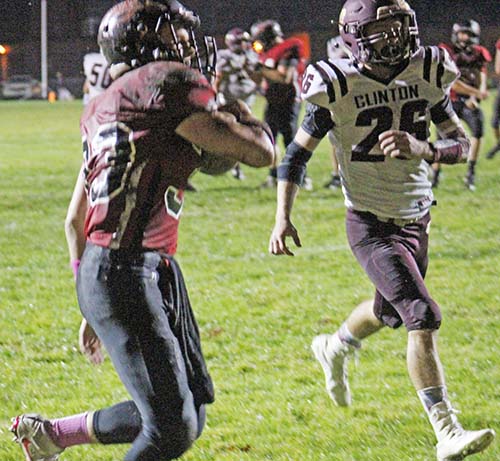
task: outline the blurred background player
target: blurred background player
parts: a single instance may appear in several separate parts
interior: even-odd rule
[[[331,130],[328,134],[328,138],[332,146],[331,157],[332,171],[331,178],[324,186],[324,187],[335,191],[341,187],[341,182],[338,163],[336,155],[335,140]],[[327,56],[330,61],[334,61],[338,59],[344,59],[349,57],[348,51],[344,44],[341,35],[330,38],[327,42]]]
[[[61,101],[70,101],[74,100],[74,97],[65,84],[64,75],[60,71],[56,72],[56,87],[57,99]]]
[[[255,69],[258,63],[258,55],[252,50],[250,33],[238,27],[230,29],[225,35],[224,41],[227,48],[218,51],[216,69],[216,74],[215,87],[217,94],[218,105],[222,105],[235,102],[237,100],[241,100],[251,108],[255,101],[255,96],[257,91],[259,76],[255,73]],[[238,162],[232,171],[233,176],[237,179],[244,180],[244,175]]]
[[[484,132],[484,120],[483,113],[480,107],[480,101],[488,97],[487,84],[487,63],[491,61],[491,56],[488,50],[479,44],[480,38],[480,26],[476,21],[471,20],[453,24],[451,40],[452,45],[440,44],[440,46],[448,51],[460,70],[461,76],[452,87],[451,98],[453,107],[458,116],[467,124],[471,131],[471,147],[468,160],[468,170],[464,179],[466,187],[471,191],[475,191],[475,172],[481,146],[481,142]],[[434,172],[433,187],[437,187],[439,183],[440,165],[433,165]]]
[[[184,201],[184,189],[192,172],[206,166],[205,158],[218,158],[232,165],[237,161],[256,167],[267,167],[273,162],[274,152],[271,133],[263,123],[252,116],[244,104],[218,111],[212,85],[207,78],[215,71],[215,51],[213,38],[204,36],[204,60],[194,30],[199,24],[198,17],[178,3],[129,0],[117,4],[106,13],[99,26],[98,43],[110,66],[111,86],[87,104],[80,121],[83,144],[83,161],[68,209],[65,228],[71,264],[75,274],[78,302],[84,318],[80,332],[80,344],[85,354],[95,362],[102,360],[98,350],[102,342],[130,398],[113,406],[49,421],[37,414],[25,414],[15,417],[11,428],[28,461],[55,461],[63,450],[72,446],[91,443],[110,444],[132,444],[124,457],[125,461],[164,461],[179,458],[201,434],[205,421],[205,407],[214,401],[214,388],[201,349],[199,332],[180,267],[175,259],[180,218]]]
[[[498,80],[497,85],[497,93],[494,104],[493,111],[492,125],[494,132],[496,145],[487,153],[486,158],[491,159],[500,151],[500,38],[496,41],[495,62],[494,67],[496,79]]]
[[[93,98],[104,91],[111,83],[111,78],[109,74],[109,67],[107,61],[101,53],[97,52],[93,52],[85,54],[83,61],[83,68],[85,79],[83,87],[83,104],[85,105]]]
[[[297,130],[298,117],[300,109],[300,89],[302,76],[306,63],[304,43],[297,37],[285,38],[281,27],[277,21],[271,19],[255,22],[250,29],[254,49],[259,53],[260,64],[259,69],[264,80],[263,84],[267,103],[265,111],[265,120],[271,129],[276,141],[280,133],[282,135],[285,149],[292,140]],[[277,182],[277,168],[275,164],[270,170],[263,187],[275,187]],[[304,180],[303,186],[306,190],[312,188],[312,181],[307,176]]]

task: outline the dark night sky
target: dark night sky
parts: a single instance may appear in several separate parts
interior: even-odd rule
[[[332,18],[337,19],[343,0],[181,0],[201,16],[203,33],[216,36],[220,45],[224,34],[229,29],[236,26],[247,28],[256,20],[271,18],[279,21],[286,35],[295,32],[310,32],[312,59],[318,59],[323,56],[327,38],[337,34],[336,28],[329,23]],[[58,70],[69,76],[81,75],[81,60],[87,51],[97,51],[95,36],[88,30],[96,30],[88,25],[97,26],[104,12],[119,0],[47,0],[49,31],[49,74],[53,76]],[[453,23],[469,19],[476,19],[482,27],[482,43],[493,52],[495,42],[500,35],[500,0],[409,0],[417,15],[422,44],[436,44],[442,41],[449,41]],[[0,44],[12,45],[9,73],[23,73],[40,74],[40,0],[0,0]]]
[[[309,0],[301,1],[269,0],[265,1],[245,0],[226,0],[214,1],[190,0],[185,3],[200,14],[206,31],[213,34],[220,34],[234,25],[248,26],[256,19],[270,17],[280,21],[285,29],[306,30],[328,28],[330,18],[338,16],[342,0]],[[448,30],[454,22],[464,19],[474,18],[484,27],[498,26],[500,36],[500,0],[446,0],[440,2],[436,0],[409,0],[416,12],[421,28],[425,29],[427,23],[441,24]],[[52,38],[60,39],[64,37],[70,38],[81,33],[83,17],[93,13],[100,16],[107,6],[113,4],[113,0],[48,0],[49,21]],[[40,0],[0,0],[0,43],[19,42],[33,35],[38,36],[38,22],[40,6]]]

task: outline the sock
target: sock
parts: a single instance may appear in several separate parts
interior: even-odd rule
[[[90,437],[87,425],[87,413],[77,415],[51,420],[51,436],[55,444],[62,448],[66,448],[71,446],[92,443],[91,437]]]
[[[470,160],[468,163],[468,171],[470,175],[474,175],[475,170],[476,162],[475,160]]]
[[[448,399],[446,386],[438,386],[425,388],[417,391],[417,393],[428,415],[430,413],[430,409],[435,405]]]
[[[361,348],[361,341],[360,339],[355,337],[349,330],[346,324],[347,323],[343,323],[339,329],[338,332],[339,337],[341,341],[342,342],[346,344],[350,345],[358,349]]]
[[[271,168],[269,171],[269,176],[274,177],[272,178],[277,178],[277,168]]]

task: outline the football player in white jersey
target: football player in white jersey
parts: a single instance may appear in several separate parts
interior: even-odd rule
[[[101,93],[111,84],[111,79],[109,75],[109,69],[105,58],[101,53],[93,52],[85,55],[84,57],[83,66],[85,78],[84,87],[83,86],[84,97],[83,101],[85,106],[89,100]]]
[[[491,429],[471,431],[463,429],[450,402],[437,349],[437,334],[441,321],[440,309],[427,290],[424,281],[428,260],[428,235],[433,197],[426,164],[437,160],[450,164],[466,161],[470,142],[450,104],[449,88],[458,76],[457,68],[446,51],[435,47],[420,47],[415,13],[404,0],[346,0],[338,20],[340,33],[351,54],[351,59],[317,62],[309,66],[303,81],[302,96],[309,104],[303,123],[289,147],[278,171],[277,209],[275,226],[270,239],[269,251],[274,254],[292,255],[285,238],[291,237],[297,246],[302,246],[298,234],[291,221],[293,203],[308,160],[322,138],[332,129],[334,134],[347,213],[346,227],[349,243],[355,256],[375,286],[375,299],[357,306],[335,334],[314,337],[312,348],[324,371],[327,391],[339,406],[351,405],[351,397],[347,376],[347,362],[363,339],[385,326],[396,328],[404,324],[408,333],[407,361],[410,378],[422,402],[437,437],[437,460],[458,460],[484,449],[492,442],[495,434]],[[430,121],[435,123],[442,139],[433,143],[428,142]]]
[[[227,49],[218,50],[217,62],[216,89],[221,100],[221,104],[231,103],[238,99],[242,100],[250,107],[253,105],[257,88],[256,68],[258,64],[258,55],[253,50],[251,46],[251,38],[249,33],[240,28],[236,27],[229,30],[226,34],[224,39]]]
[[[252,49],[250,34],[239,27],[234,27],[225,34],[224,41],[227,48],[218,51],[217,58],[215,87],[217,94],[217,99],[220,106],[232,103],[239,99],[252,108],[258,88],[257,82],[261,79],[256,77],[256,68],[258,64],[258,54]],[[245,176],[238,162],[231,171],[234,178],[240,180],[244,180]]]

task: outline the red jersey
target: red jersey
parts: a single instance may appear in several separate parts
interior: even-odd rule
[[[482,72],[486,72],[486,64],[492,60],[490,52],[484,47],[480,45],[474,45],[467,49],[466,50],[458,49],[447,44],[441,43],[439,46],[447,50],[452,58],[455,62],[460,72],[460,80],[467,84],[476,88],[480,87],[481,78],[480,76]],[[451,99],[456,100],[457,96],[453,89],[451,92]]]
[[[296,79],[290,84],[270,82],[266,93],[266,97],[269,102],[273,102],[279,105],[285,103],[292,103],[296,101],[300,94],[302,76],[305,70],[306,64],[306,56],[304,43],[298,37],[291,37],[274,46],[259,56],[260,61],[264,66],[272,69],[276,69],[281,65],[288,67],[292,66],[296,67],[297,73]]]
[[[198,72],[180,63],[174,62],[154,62],[128,72],[119,78],[103,93],[92,100],[86,108],[80,122],[84,148],[84,168],[89,206],[86,217],[85,232],[88,240],[95,244],[114,249],[129,249],[133,252],[151,248],[174,255],[177,245],[179,220],[183,204],[183,191],[192,172],[201,165],[200,156],[191,144],[175,133],[176,127],[186,118],[195,112],[212,110],[215,106],[215,93],[205,78]]]

